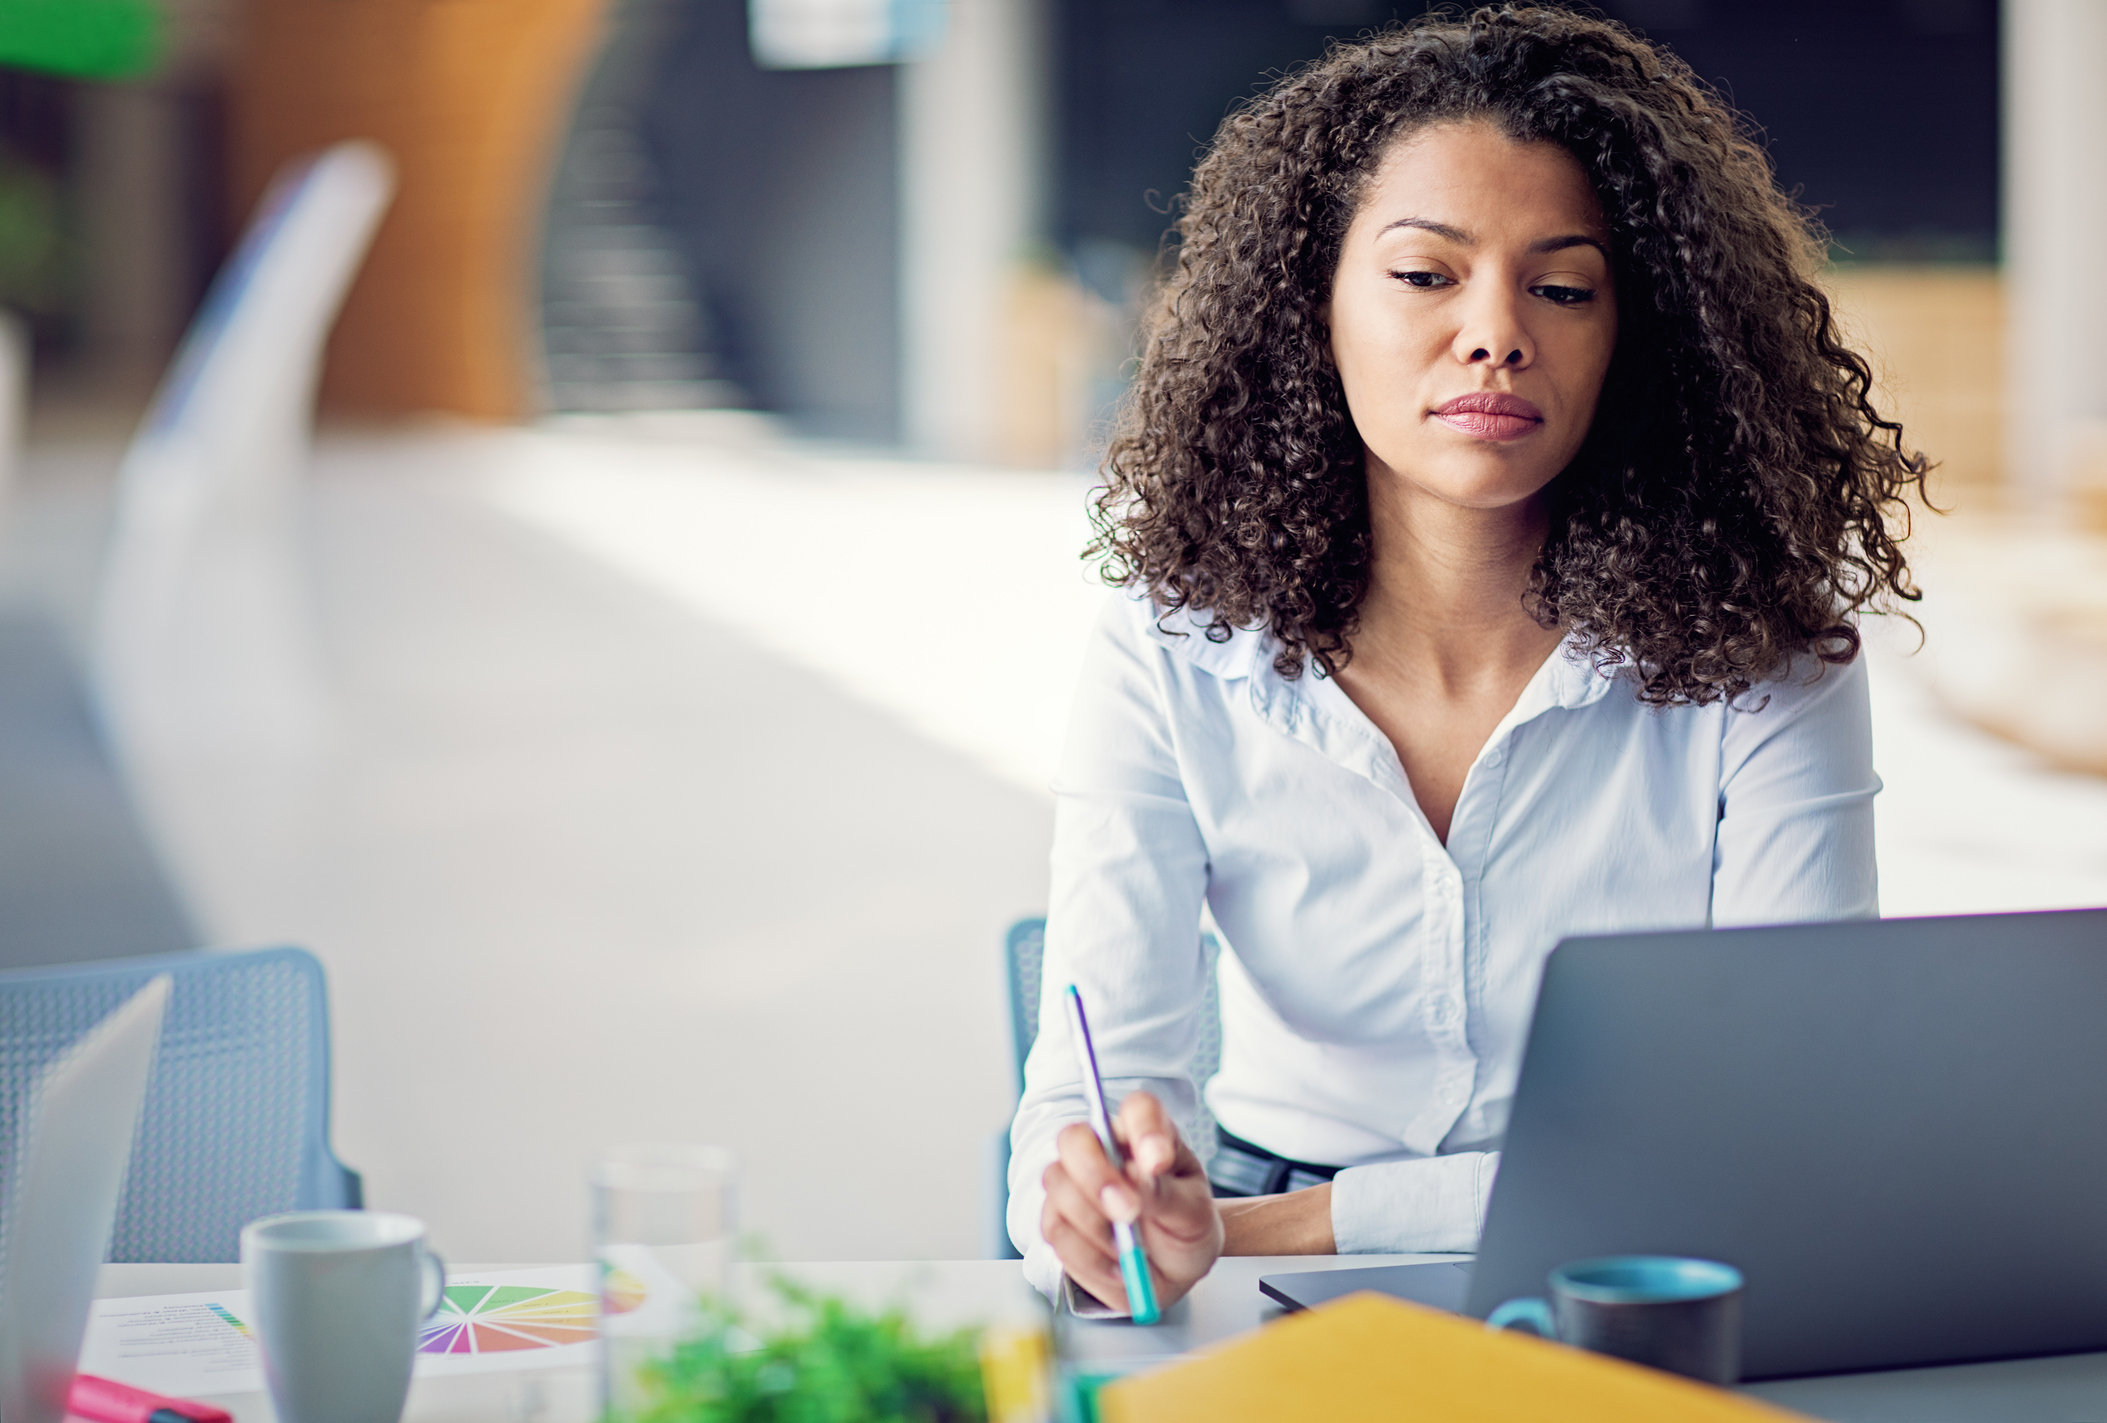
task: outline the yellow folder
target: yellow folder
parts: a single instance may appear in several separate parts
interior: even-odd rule
[[[1198,1358],[1113,1382],[1097,1394],[1102,1423],[1236,1423],[1240,1420],[1322,1419],[1329,1423],[1411,1419],[1458,1423],[1704,1423],[1784,1423],[1800,1416],[1703,1384],[1517,1333],[1488,1331],[1481,1323],[1365,1292],[1276,1322]]]

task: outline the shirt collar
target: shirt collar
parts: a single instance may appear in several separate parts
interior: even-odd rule
[[[1576,633],[1569,633],[1532,678],[1518,699],[1512,722],[1517,723],[1547,710],[1580,708],[1601,700],[1617,680],[1622,669],[1597,667]]]
[[[1162,613],[1144,594],[1136,600],[1138,617],[1145,622],[1148,637],[1201,670],[1228,681],[1249,676],[1262,665],[1270,672],[1271,660],[1277,648],[1275,640],[1264,628],[1232,628],[1227,640],[1215,641],[1208,639],[1206,613],[1196,617],[1189,608]]]
[[[1206,624],[1186,608],[1162,615],[1145,597],[1137,600],[1152,639],[1195,666],[1225,680],[1255,676],[1254,699],[1260,702],[1278,702],[1277,691],[1293,687],[1272,666],[1279,644],[1264,627],[1234,627],[1226,641],[1210,641],[1205,632]],[[1617,680],[1621,669],[1598,669],[1576,634],[1568,634],[1526,685],[1500,730],[1521,724],[1548,710],[1575,710],[1601,700]],[[1312,666],[1303,673],[1305,679],[1322,675]]]
[[[1235,628],[1223,642],[1208,641],[1203,625],[1184,610],[1164,615],[1144,600],[1136,607],[1154,641],[1198,668],[1224,680],[1247,679],[1249,706],[1262,721],[1406,800],[1412,797],[1394,748],[1342,690],[1311,667],[1295,680],[1283,678],[1272,665],[1278,642],[1263,628]],[[1578,709],[1603,699],[1618,676],[1618,669],[1599,670],[1570,633],[1529,679],[1515,705],[1492,732],[1479,756],[1503,743],[1515,728],[1549,711]]]
[[[1336,683],[1310,672],[1294,683],[1279,677],[1268,663],[1252,670],[1249,699],[1254,712],[1284,734],[1306,743],[1328,758],[1409,802],[1414,799],[1393,746]],[[1503,745],[1516,728],[1548,712],[1582,708],[1606,696],[1617,674],[1598,670],[1569,635],[1532,675],[1513,707],[1492,731],[1472,765]]]

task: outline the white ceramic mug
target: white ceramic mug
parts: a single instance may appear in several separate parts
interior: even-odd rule
[[[407,1215],[330,1209],[279,1215],[254,1221],[241,1231],[241,1254],[271,1396],[280,1423],[397,1423],[406,1400],[419,1324],[439,1307],[444,1285],[444,1262],[425,1245],[423,1222]]]

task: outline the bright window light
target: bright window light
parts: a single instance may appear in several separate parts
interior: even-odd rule
[[[769,69],[815,69],[891,63],[918,58],[933,48],[943,35],[949,0],[749,0],[750,45],[756,64]]]

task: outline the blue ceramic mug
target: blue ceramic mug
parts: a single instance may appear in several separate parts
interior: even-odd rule
[[[1727,1264],[1694,1258],[1632,1255],[1582,1260],[1561,1266],[1549,1275],[1550,1298],[1518,1298],[1503,1303],[1487,1317],[1487,1327],[1497,1329],[1528,1323],[1539,1335],[1577,1347],[1723,1386],[1738,1382],[1740,1372],[1742,1272]]]

